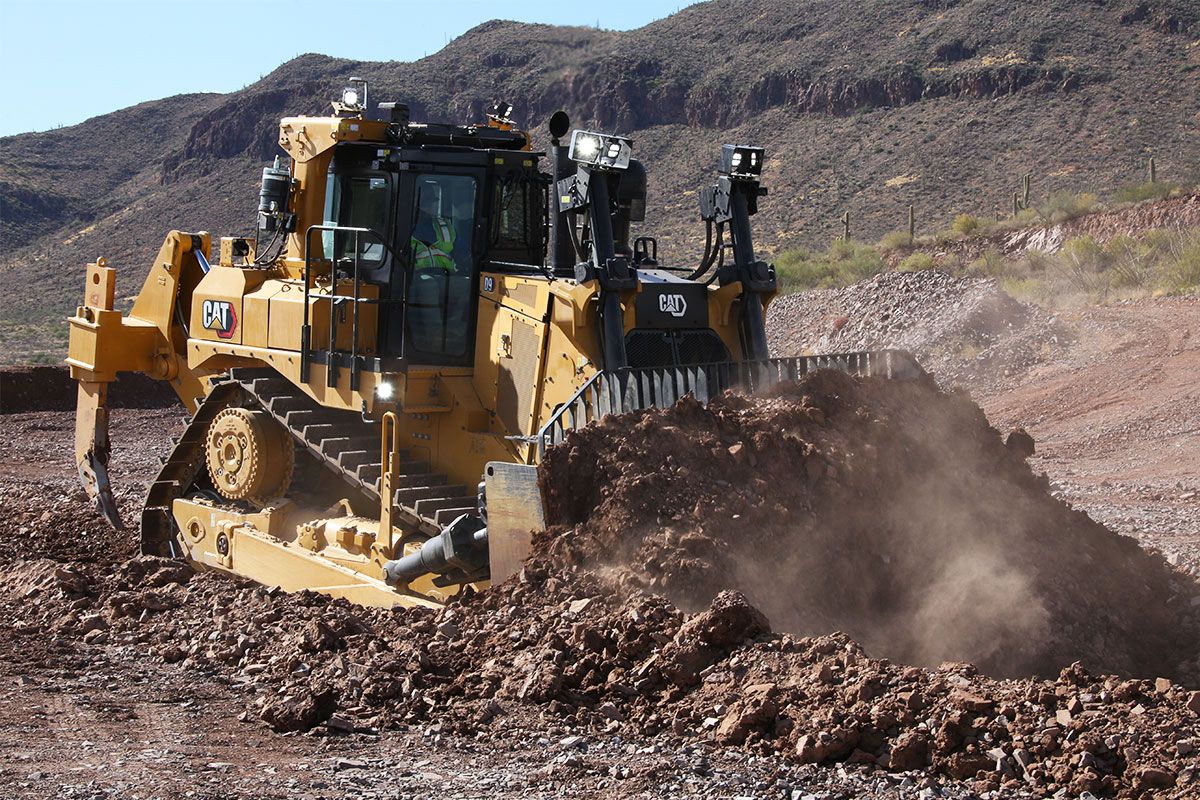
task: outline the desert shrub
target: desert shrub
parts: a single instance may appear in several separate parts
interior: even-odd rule
[[[1127,234],[1112,238],[1104,247],[1105,266],[1109,274],[1108,289],[1129,289],[1144,286],[1153,279],[1151,265],[1154,247]]]
[[[1013,271],[1014,265],[1005,255],[995,248],[989,248],[966,269],[966,274],[973,277],[1002,277],[1008,275]]]
[[[852,241],[835,240],[825,252],[803,249],[784,251],[774,260],[782,291],[791,292],[814,288],[822,288],[848,285],[870,277],[884,270],[886,265],[877,249],[870,245]]]
[[[1192,231],[1179,236],[1165,251],[1156,268],[1156,280],[1160,288],[1172,292],[1181,292],[1192,291],[1200,288],[1200,233]]]
[[[1014,298],[1027,302],[1041,303],[1050,300],[1053,294],[1050,284],[1044,279],[1038,277],[1010,275],[1000,280],[1001,289]]]
[[[1060,192],[1052,195],[1043,203],[1037,206],[1036,211],[1037,216],[1045,223],[1054,224],[1065,222],[1095,211],[1100,207],[1099,198],[1094,194],[1085,192],[1081,193]]]
[[[903,249],[911,247],[914,241],[907,230],[897,230],[887,233],[881,240],[879,246],[882,251],[889,251]]]
[[[1120,187],[1113,193],[1113,201],[1119,203],[1134,203],[1148,200],[1165,198],[1170,195],[1179,187],[1174,183],[1154,182],[1143,182],[1145,183],[1129,184]]]
[[[971,236],[980,230],[981,224],[979,219],[968,214],[959,214],[955,218],[951,226],[952,231],[962,237]]]
[[[1024,261],[1027,271],[1031,273],[1045,273],[1052,264],[1054,259],[1052,255],[1042,250],[1035,249],[1027,251],[1024,255]]]
[[[936,267],[935,259],[928,252],[918,251],[909,255],[900,262],[898,266],[898,271],[912,272],[930,270]]]
[[[1085,235],[1067,240],[1063,245],[1060,251],[1063,257],[1069,261],[1080,271],[1096,273],[1103,269],[1106,255],[1103,247],[1090,235]]]

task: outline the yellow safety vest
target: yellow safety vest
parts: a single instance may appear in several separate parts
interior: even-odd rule
[[[456,270],[456,264],[452,255],[456,234],[453,226],[448,219],[438,217],[434,221],[437,238],[432,244],[426,244],[414,237],[411,241],[415,270],[430,270],[439,269],[449,273]]]

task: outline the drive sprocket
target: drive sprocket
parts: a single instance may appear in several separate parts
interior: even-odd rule
[[[209,474],[216,489],[223,497],[234,500],[244,500],[261,505],[285,493],[291,481],[295,459],[294,444],[290,433],[265,411],[236,407],[221,410],[212,421],[206,439],[206,460]]]

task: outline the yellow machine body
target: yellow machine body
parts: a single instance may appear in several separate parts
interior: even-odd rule
[[[275,211],[277,252],[271,256],[265,232],[256,240],[220,239],[215,261],[209,233],[169,232],[128,314],[114,310],[116,271],[102,259],[87,266],[85,300],[71,320],[68,362],[80,388],[76,455],[82,480],[112,521],[119,521],[108,487],[106,387],[123,371],[137,371],[170,383],[192,419],[151,491],[142,519],[144,551],[185,557],[201,567],[225,571],[289,590],[313,589],[369,605],[438,605],[467,584],[481,588],[518,570],[531,531],[543,522],[533,471],[545,445],[543,428],[567,407],[587,401],[579,395],[604,367],[604,278],[594,275],[565,276],[535,264],[515,272],[481,259],[471,276],[472,357],[460,363],[426,363],[410,356],[386,359],[388,281],[359,280],[361,268],[340,269],[321,247],[338,153],[367,153],[372,165],[412,151],[417,131],[398,143],[395,124],[344,115],[282,119],[278,144],[291,160],[286,204]],[[201,464],[207,426],[219,408],[245,406],[295,436],[297,477],[278,498],[225,498]],[[389,573],[396,561],[418,553],[476,499],[475,486],[487,486],[489,566],[467,562],[448,537],[441,558],[457,567],[422,575]],[[734,362],[744,357],[746,289],[738,279],[700,284],[705,324]],[[510,136],[504,147],[477,147],[466,153],[534,175],[527,134],[493,123],[482,135]],[[663,290],[658,283],[640,281],[606,292],[616,297],[623,335],[645,326],[638,295]],[[230,460],[284,458],[270,437],[239,442],[237,427],[226,432]],[[322,459],[348,482],[320,472]],[[775,292],[759,291],[760,314]],[[304,484],[302,462],[318,466]],[[495,222],[485,216],[475,221],[481,231]],[[453,495],[438,495],[441,486],[458,487]],[[331,343],[322,359],[317,343]],[[348,441],[339,451],[327,442]],[[394,249],[408,251],[407,238]]]

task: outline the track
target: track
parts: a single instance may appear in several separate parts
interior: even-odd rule
[[[294,440],[327,469],[337,475],[366,502],[379,505],[382,470],[380,422],[367,420],[353,412],[324,408],[271,369],[232,369],[228,375],[219,377],[167,457],[161,471],[149,489],[142,518],[143,553],[172,555],[173,541],[172,501],[198,488],[197,482],[203,474],[204,444],[209,422],[224,408],[236,406],[262,408],[293,434]],[[399,482],[392,499],[394,518],[402,525],[430,536],[438,534],[444,526],[460,515],[477,510],[476,488],[450,483],[446,475],[434,472],[430,462],[410,458],[408,452],[400,451]]]

